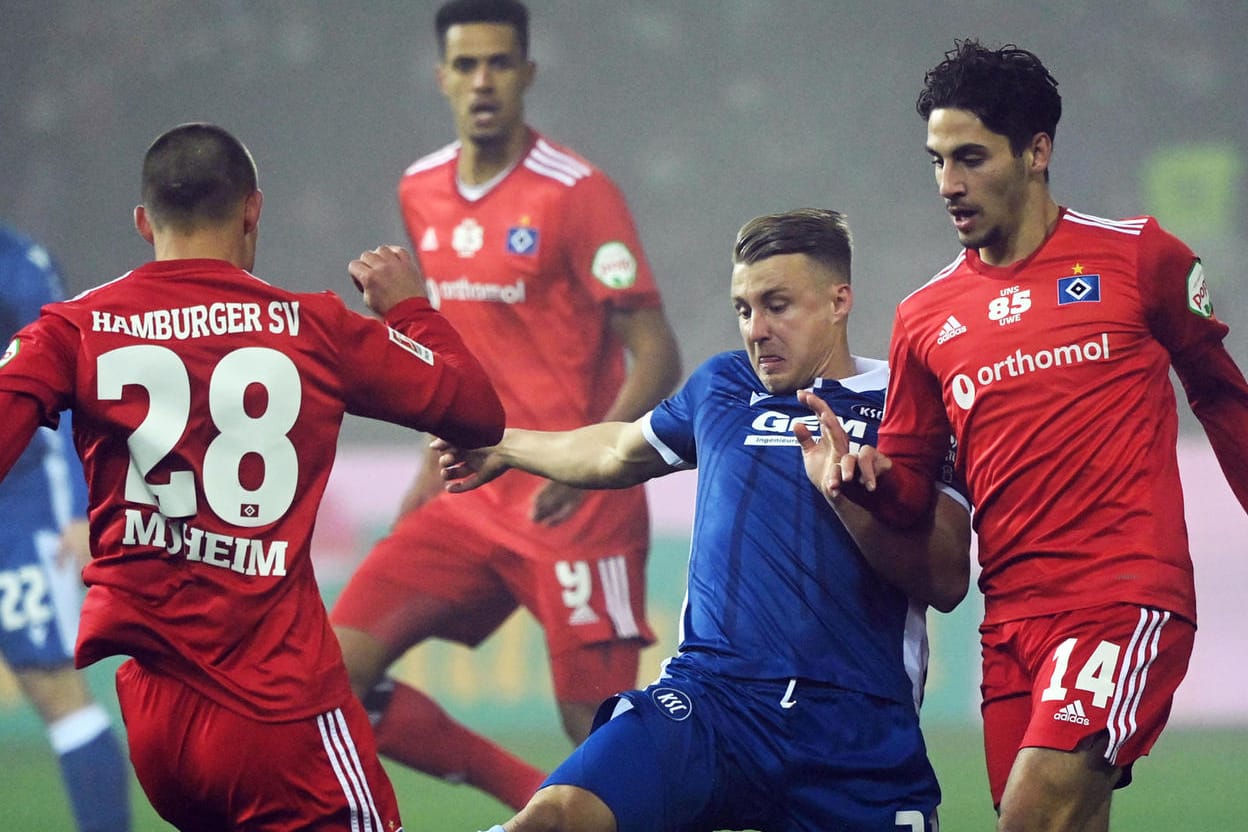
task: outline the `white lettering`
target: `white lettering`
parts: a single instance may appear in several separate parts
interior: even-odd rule
[[[1025,353],[1019,350],[1001,360],[979,367],[975,372],[975,380],[982,389],[1006,377],[1015,378],[1034,372],[1095,361],[1109,361],[1111,356],[1107,332],[1102,332],[1098,339],[1081,344],[1060,345],[1051,349],[1042,349],[1032,353]],[[950,381],[950,391],[956,404],[964,410],[969,410],[977,397],[977,388],[969,375],[959,372]]]
[[[289,543],[284,540],[265,541],[205,531],[176,520],[169,521],[157,511],[146,516],[138,509],[126,509],[122,544],[126,546],[162,547],[170,554],[175,555],[184,550],[186,560],[229,569],[240,574],[265,577],[282,577],[287,574],[286,557]]]

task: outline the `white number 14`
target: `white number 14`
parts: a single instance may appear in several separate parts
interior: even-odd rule
[[[1075,688],[1093,694],[1092,705],[1099,708],[1104,708],[1117,687],[1113,680],[1120,652],[1120,646],[1102,640],[1077,675],[1075,682]],[[1055,667],[1048,686],[1042,693],[1042,701],[1061,700],[1067,698],[1067,689],[1062,685],[1077,638],[1068,638],[1054,652],[1053,660]]]

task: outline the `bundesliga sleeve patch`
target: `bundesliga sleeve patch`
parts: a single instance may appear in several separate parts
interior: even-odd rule
[[[20,339],[15,337],[9,344],[2,356],[0,356],[0,368],[6,365],[20,352]]]
[[[614,289],[623,289],[631,287],[636,281],[638,265],[637,261],[627,246],[620,241],[611,241],[600,246],[593,259],[591,270],[595,278],[608,287]]]
[[[1210,318],[1213,314],[1212,302],[1205,278],[1201,261],[1197,259],[1194,263],[1187,276],[1187,301],[1190,311],[1205,318]]]
[[[434,354],[430,349],[400,332],[392,328],[388,327],[388,331],[390,340],[397,345],[431,366],[434,364]]]

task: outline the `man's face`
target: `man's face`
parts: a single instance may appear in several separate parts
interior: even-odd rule
[[[994,254],[1007,251],[1022,222],[1028,179],[1027,165],[1029,152],[1015,156],[1005,136],[989,130],[978,117],[969,111],[953,108],[940,108],[932,111],[928,120],[926,148],[932,160],[939,189],[963,247],[979,249],[987,262],[996,262]]]
[[[838,327],[844,327],[844,315],[838,311],[838,293],[849,291],[846,282],[823,265],[804,254],[786,254],[773,256],[750,264],[734,264],[731,285],[732,299],[746,351],[757,375],[769,392],[777,394],[789,393],[809,385],[830,367],[839,340]]]
[[[483,144],[503,142],[523,126],[523,95],[531,83],[535,72],[535,65],[523,56],[514,28],[508,24],[488,23],[456,24],[447,29],[444,60],[437,68],[438,85],[451,104],[460,140]]]

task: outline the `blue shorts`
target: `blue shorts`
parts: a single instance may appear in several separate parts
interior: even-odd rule
[[[61,564],[57,563],[60,533],[50,518],[45,522],[20,501],[0,500],[0,653],[14,670],[59,667],[72,661],[82,597],[82,581],[78,563]]]
[[[669,667],[664,678],[642,691],[629,691],[606,701],[599,710],[592,734],[548,778],[543,785],[573,785],[592,791],[614,811],[619,832],[656,832],[663,830],[757,829],[766,832],[849,830],[856,832],[934,832],[940,791],[923,742],[914,706],[816,683],[720,679]]]

